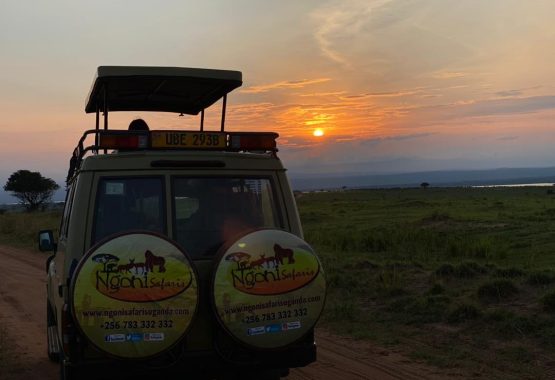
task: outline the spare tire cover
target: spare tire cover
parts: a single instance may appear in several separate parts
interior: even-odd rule
[[[158,354],[168,349],[180,340],[187,331],[196,312],[198,301],[197,277],[189,258],[177,245],[163,236],[147,232],[130,232],[109,238],[90,249],[79,263],[72,281],[72,307],[74,318],[81,332],[98,348],[108,354],[122,358],[144,358]]]
[[[272,349],[284,347],[298,340],[314,327],[323,309],[325,298],[325,280],[321,263],[311,247],[299,237],[281,230],[265,229],[248,233],[234,242],[223,247],[217,260],[213,280],[213,301],[219,322],[233,337],[251,348],[262,349]]]

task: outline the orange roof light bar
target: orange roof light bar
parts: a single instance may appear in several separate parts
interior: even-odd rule
[[[98,147],[101,149],[145,149],[149,147],[149,135],[145,133],[140,134],[134,133],[124,133],[113,131],[115,132],[104,132],[99,135],[99,142]]]
[[[231,133],[219,132],[208,132],[186,131],[171,130],[165,131],[139,131],[112,130],[99,132],[97,149],[121,149],[130,150],[151,149],[155,150],[162,149],[175,149],[192,150],[204,149],[228,151],[277,151],[277,147],[276,140],[279,135],[273,132],[235,132]]]
[[[67,180],[71,179],[80,166],[87,151],[97,155],[102,149],[106,154],[108,150],[126,151],[143,150],[204,150],[238,152],[270,153],[275,156],[278,151],[276,141],[279,135],[273,132],[225,132],[203,131],[175,130],[136,131],[122,130],[100,130],[96,129],[86,131],[81,138],[71,157]],[[87,137],[93,135],[95,143],[91,145],[85,145]]]
[[[280,136],[276,133],[272,132],[238,132],[238,133],[229,133],[229,148],[232,150],[239,150],[246,151],[250,150],[255,151],[277,151],[276,139]]]

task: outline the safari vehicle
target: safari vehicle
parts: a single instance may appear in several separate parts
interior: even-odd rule
[[[310,247],[302,239],[302,230],[293,195],[276,147],[277,134],[269,132],[231,132],[224,129],[227,94],[242,84],[242,73],[235,71],[184,68],[103,66],[98,69],[86,103],[85,112],[96,114],[95,129],[86,131],[72,154],[67,179],[67,194],[57,243],[49,229],[39,233],[39,250],[54,252],[47,262],[47,317],[48,357],[59,362],[61,379],[81,379],[98,373],[109,376],[125,373],[159,374],[165,370],[185,378],[238,378],[275,379],[288,374],[289,368],[305,366],[316,360],[314,326],[322,311],[325,295],[325,282],[320,262]],[[196,130],[133,130],[108,128],[108,115],[114,111],[157,111],[200,116],[200,128]],[[206,109],[223,97],[221,123],[217,130],[205,131],[204,114]]]

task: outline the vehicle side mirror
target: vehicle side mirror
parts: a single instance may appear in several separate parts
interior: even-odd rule
[[[55,251],[56,249],[56,243],[54,242],[54,238],[52,230],[40,230],[38,236],[38,240],[39,250],[42,252]]]

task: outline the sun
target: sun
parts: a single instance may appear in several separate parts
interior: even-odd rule
[[[324,136],[324,130],[320,128],[315,128],[313,132],[313,136],[317,137],[321,137]]]

